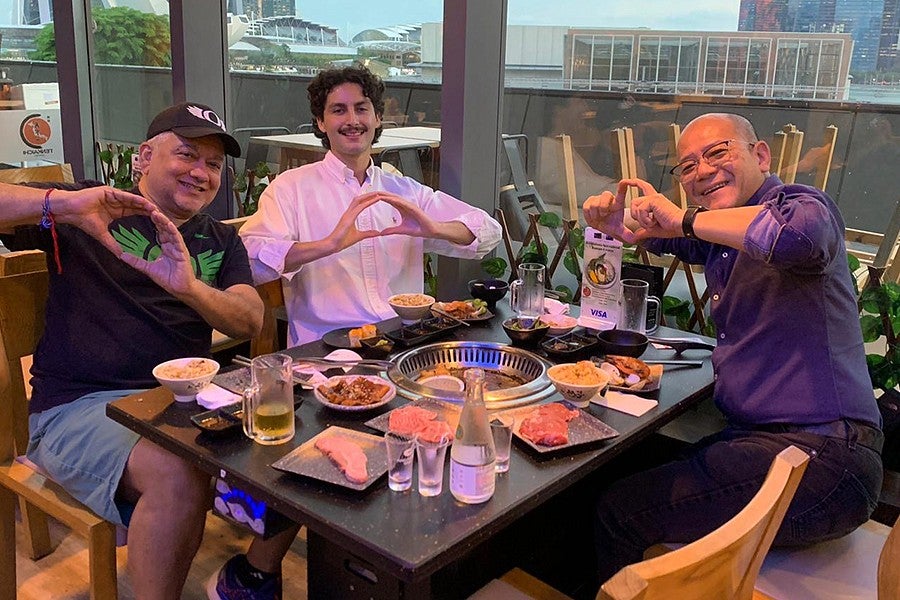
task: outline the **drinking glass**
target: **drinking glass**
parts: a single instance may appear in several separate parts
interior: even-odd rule
[[[490,417],[490,425],[495,448],[495,472],[502,473],[509,471],[509,465],[512,435],[515,419],[509,415],[496,414]]]
[[[439,495],[442,490],[445,457],[449,442],[449,438],[444,436],[436,441],[424,439],[420,436],[416,436],[416,457],[418,464],[418,490],[421,495],[426,497]]]
[[[659,299],[649,295],[649,283],[643,280],[635,279],[622,279],[621,311],[618,325],[618,329],[632,331],[643,334],[657,330],[659,318],[652,329],[648,330],[646,326],[648,303],[656,303],[656,315],[661,314],[661,308]]]
[[[516,313],[521,327],[530,329],[533,325],[544,313],[544,286],[546,267],[539,263],[521,263],[518,268],[518,279],[510,284],[510,302],[513,309]]]
[[[389,488],[394,491],[407,491],[412,485],[412,471],[416,441],[414,437],[388,431],[385,435],[385,441],[388,465],[388,474]]]
[[[295,421],[293,396],[292,358],[284,354],[269,354],[256,357],[251,362],[251,385],[243,392],[243,426],[245,434],[258,443],[266,445],[280,444],[291,440],[295,433]]]

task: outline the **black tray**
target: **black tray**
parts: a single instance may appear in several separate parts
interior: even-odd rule
[[[599,342],[595,334],[590,333],[587,329],[579,329],[560,336],[543,340],[540,345],[541,348],[548,356],[557,361],[564,362],[569,362],[586,357],[598,346]],[[566,346],[561,349],[562,345]]]
[[[243,410],[241,401],[215,409],[199,413],[190,417],[191,423],[206,433],[215,435],[234,432],[241,429]]]
[[[393,341],[398,345],[406,347],[420,344],[440,337],[447,334],[461,326],[461,323],[457,322],[441,317],[434,317],[432,318],[427,318],[409,325],[405,325],[395,330],[385,332],[383,336]]]

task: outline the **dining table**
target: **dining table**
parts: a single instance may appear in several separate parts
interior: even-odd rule
[[[484,504],[468,505],[456,501],[449,491],[446,471],[443,494],[433,497],[422,497],[415,488],[400,493],[389,490],[386,475],[361,491],[278,470],[271,465],[331,426],[380,435],[365,422],[411,401],[399,394],[385,405],[369,411],[353,412],[338,411],[315,400],[311,391],[296,388],[296,435],[284,445],[263,446],[240,434],[213,437],[192,425],[190,417],[206,410],[195,402],[174,402],[172,393],[160,387],[126,396],[107,405],[108,416],[160,446],[188,460],[212,476],[266,504],[271,513],[307,527],[307,587],[309,598],[433,598],[466,596],[499,573],[477,560],[462,581],[459,566],[474,556],[480,561],[493,539],[526,523],[530,516],[643,441],[672,420],[711,395],[714,378],[709,351],[687,349],[677,356],[695,360],[691,366],[666,365],[658,390],[647,395],[659,404],[639,417],[592,403],[583,410],[617,431],[616,436],[566,451],[540,453],[518,438],[513,439],[509,472],[497,476],[494,496]],[[510,342],[499,323],[513,314],[505,301],[499,302],[492,319],[450,331],[442,341]],[[324,356],[334,349],[321,340],[284,350],[295,359]],[[642,358],[672,358],[674,351],[650,345]],[[662,326],[656,334],[667,337],[698,336]],[[399,317],[378,324],[380,332],[401,326]],[[543,402],[563,399],[555,391]],[[544,355],[547,366],[555,362]],[[590,530],[590,522],[579,527]]]
[[[421,150],[429,149],[431,157],[431,168],[424,170],[430,173],[436,172],[441,138],[441,129],[436,127],[410,126],[383,129],[379,141],[372,145],[371,153],[377,162],[383,154],[394,153],[406,159]],[[329,150],[322,145],[322,141],[312,133],[298,133],[264,136],[255,136],[250,138],[250,143],[277,148],[279,155],[279,167],[280,171],[321,160]],[[422,181],[430,186],[433,181]],[[422,171],[421,165],[418,171]]]

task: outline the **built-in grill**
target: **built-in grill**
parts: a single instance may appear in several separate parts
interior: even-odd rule
[[[411,399],[422,397],[460,403],[464,401],[464,392],[439,389],[416,383],[422,372],[443,365],[450,369],[477,367],[496,372],[525,383],[504,389],[486,390],[485,403],[489,409],[504,408],[529,404],[544,399],[553,393],[554,389],[546,374],[549,363],[533,353],[519,348],[497,343],[469,341],[437,343],[411,349],[393,358],[395,365],[388,372],[389,378],[396,384],[399,394]]]

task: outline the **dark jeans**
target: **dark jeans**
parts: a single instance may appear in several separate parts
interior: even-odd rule
[[[810,462],[775,540],[775,545],[802,545],[843,536],[867,520],[876,505],[882,482],[882,463],[878,453],[851,440],[802,432],[780,433],[727,429],[699,442],[677,460],[628,477],[615,483],[602,494],[597,504],[595,528],[600,582],[604,582],[624,566],[641,560],[644,550],[658,542],[689,543],[714,530],[739,512],[758,491],[775,456],[788,445],[795,445],[810,455]]]

